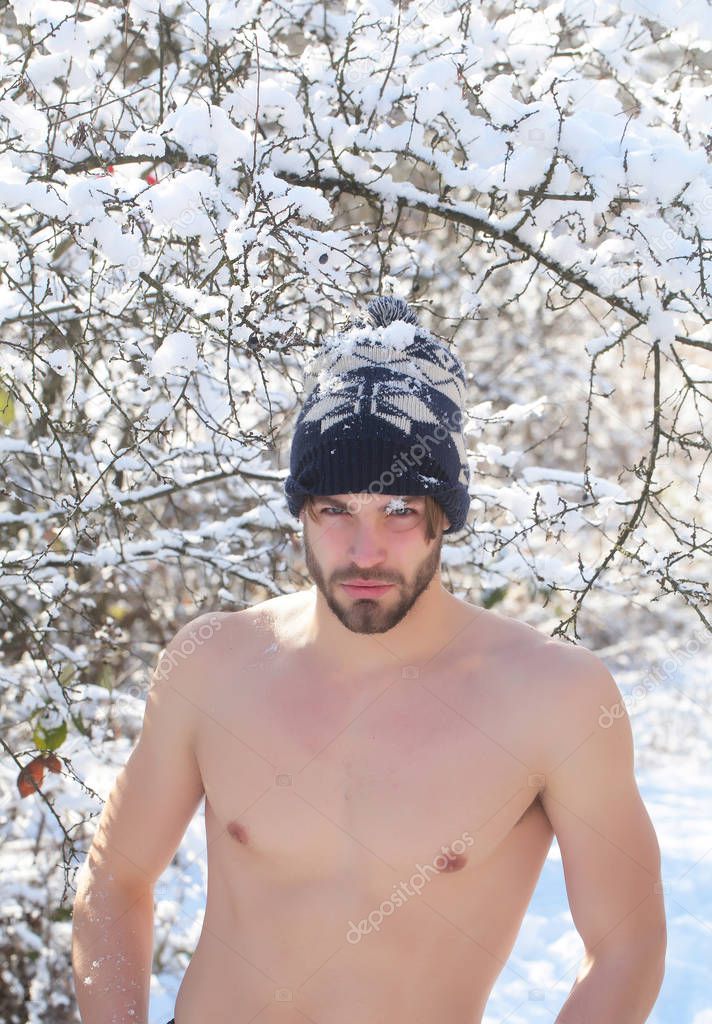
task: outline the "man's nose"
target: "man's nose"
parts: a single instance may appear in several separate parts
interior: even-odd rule
[[[357,525],[352,536],[352,540],[348,550],[349,554],[355,562],[362,566],[373,564],[383,561],[387,554],[386,539],[377,529],[367,525]]]

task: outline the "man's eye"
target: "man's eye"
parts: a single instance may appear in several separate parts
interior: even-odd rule
[[[403,507],[399,508],[389,509],[385,512],[387,516],[395,516],[398,518],[406,518],[408,512],[412,515],[417,515],[417,511],[409,507]],[[320,512],[325,513],[334,512],[338,514],[347,511],[334,506],[321,507]],[[402,515],[398,513],[406,513]]]

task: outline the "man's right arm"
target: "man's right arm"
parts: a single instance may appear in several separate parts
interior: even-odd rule
[[[171,861],[204,793],[195,753],[195,737],[199,708],[195,705],[198,689],[206,675],[200,670],[209,642],[210,626],[218,630],[222,615],[202,615],[182,628],[162,653],[152,678],[139,739],[117,777],[103,810],[86,860],[78,873],[77,892],[73,907],[72,960],[75,988],[82,1024],[147,1024],[153,945],[153,895],[155,883]]]

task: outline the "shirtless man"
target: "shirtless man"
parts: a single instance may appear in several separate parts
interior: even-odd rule
[[[555,833],[561,850],[571,912],[587,953],[557,1021],[561,1024],[638,1024],[646,1020],[662,983],[666,938],[658,843],[635,782],[631,730],[619,690],[602,662],[587,649],[552,640],[535,629],[454,597],[442,584],[439,565],[443,534],[463,526],[463,479],[442,472],[448,487],[431,494],[367,487],[342,448],[334,462],[302,474],[296,457],[287,493],[302,522],[306,563],[315,585],[236,612],[201,615],[180,630],[160,658],[149,693],[141,736],[109,796],[81,876],[74,908],[73,967],[82,1024],[147,1024],[155,887],[204,796],[209,888],[202,931],[176,1000],[174,1024],[479,1024],[494,982],[507,961]],[[410,471],[401,480],[416,487],[434,476]],[[375,455],[361,432],[361,452],[367,464]],[[325,486],[349,478],[355,487]]]

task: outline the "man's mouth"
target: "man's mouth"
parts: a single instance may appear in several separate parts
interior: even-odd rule
[[[393,584],[387,583],[384,584],[372,581],[361,581],[353,583],[345,581],[342,585],[349,594],[356,597],[366,597],[375,598],[387,592]]]

